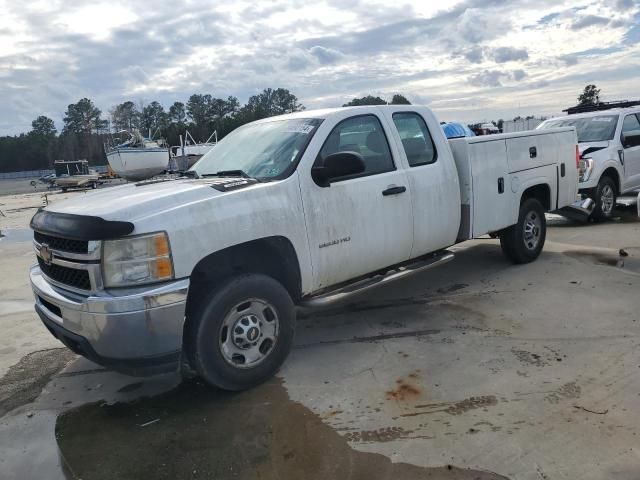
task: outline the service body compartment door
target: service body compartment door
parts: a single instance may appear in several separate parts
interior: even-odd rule
[[[513,214],[513,206],[514,198],[508,173],[507,148],[505,140],[496,140],[469,144],[469,153],[472,173],[473,191],[473,236],[477,237],[487,233],[500,230],[514,223]]]
[[[552,139],[550,140],[548,135],[531,135],[529,136],[521,136],[506,139],[508,166],[508,171],[512,173],[526,170],[555,163],[557,158],[557,153]]]
[[[576,165],[576,151],[577,139],[574,131],[566,131],[543,136],[552,144],[557,156],[556,172],[558,181],[557,188],[556,202],[551,206],[551,210],[559,209],[572,204],[576,201],[578,186],[578,171]]]

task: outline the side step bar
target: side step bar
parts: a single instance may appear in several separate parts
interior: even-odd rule
[[[310,308],[324,307],[345,299],[355,294],[363,292],[372,288],[384,285],[394,281],[441,265],[453,260],[454,254],[449,251],[445,250],[436,254],[398,267],[383,274],[379,274],[372,277],[364,278],[332,290],[324,292],[318,295],[305,298],[300,302],[299,306]]]

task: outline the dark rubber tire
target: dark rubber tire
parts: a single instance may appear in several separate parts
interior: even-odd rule
[[[536,198],[530,198],[523,201],[520,207],[518,222],[514,225],[502,231],[500,238],[500,242],[502,250],[506,257],[516,264],[522,264],[531,262],[537,259],[543,249],[546,238],[546,221],[542,204]],[[539,236],[537,244],[532,248],[529,247],[525,238],[525,224],[527,217],[532,214],[540,220]]]
[[[617,196],[617,188],[613,179],[608,176],[603,176],[600,180],[597,187],[593,191],[594,193],[592,198],[596,204],[590,218],[597,222],[607,221],[613,217],[613,208],[615,207]],[[603,191],[607,188],[609,188],[613,195],[613,206],[610,211],[603,211],[602,197]]]
[[[189,319],[185,333],[185,349],[192,368],[209,384],[224,390],[235,391],[245,390],[263,383],[274,375],[286,359],[292,347],[295,333],[295,308],[289,293],[279,282],[268,276],[260,274],[244,274],[229,279],[221,286],[202,298]],[[225,317],[234,306],[250,298],[264,299],[273,307],[278,317],[279,327],[277,339],[271,350],[261,363],[254,367],[242,368],[232,366],[225,359],[220,347],[219,342]]]

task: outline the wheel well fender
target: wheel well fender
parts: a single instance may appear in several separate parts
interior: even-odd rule
[[[260,273],[270,276],[282,284],[289,293],[295,303],[301,298],[301,276],[298,258],[292,243],[284,236],[272,236],[254,240],[226,248],[208,255],[200,260],[195,266],[190,276],[190,285],[187,297],[185,329],[189,328],[189,319],[194,312],[200,297],[215,289],[219,284],[229,277],[244,273]]]
[[[520,205],[526,200],[530,198],[534,198],[538,200],[542,205],[546,211],[550,211],[552,209],[551,198],[551,191],[550,186],[546,183],[540,183],[535,185],[530,186],[523,191],[520,201]]]
[[[616,194],[619,194],[622,190],[621,180],[620,175],[617,169],[609,165],[602,173],[601,178],[607,176],[613,180],[616,187]]]

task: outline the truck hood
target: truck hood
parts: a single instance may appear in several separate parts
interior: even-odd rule
[[[217,178],[209,179],[188,179],[130,184],[89,192],[84,195],[74,197],[45,208],[45,210],[60,213],[99,217],[108,220],[113,220],[135,222],[136,219],[142,218],[183,205],[227,194],[219,185],[227,185],[231,182],[240,183],[243,179]],[[244,183],[244,188],[251,187],[251,184]]]
[[[587,142],[579,143],[579,151],[581,156],[588,150],[590,151],[586,153],[597,151],[604,149],[609,147],[610,143],[609,141],[602,141],[598,142]]]

